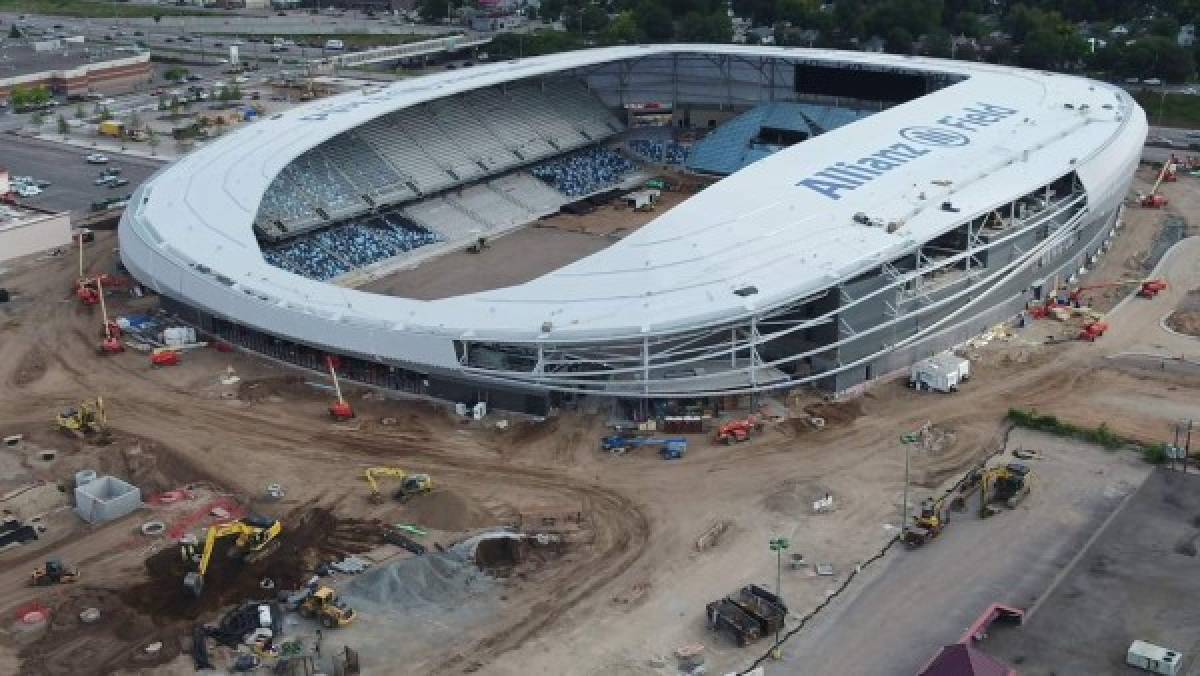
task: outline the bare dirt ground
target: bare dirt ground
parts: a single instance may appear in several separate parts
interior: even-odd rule
[[[1109,355],[1131,351],[1200,358],[1195,341],[1162,331],[1159,322],[1200,279],[1195,264],[1198,240],[1189,240],[1163,272],[1172,286],[1155,301],[1129,301],[1111,315],[1112,330],[1100,342],[1048,346],[995,342],[964,390],[950,398],[914,393],[893,382],[880,384],[822,431],[781,423],[747,444],[726,448],[694,436],[688,457],[667,464],[647,452],[612,458],[595,448],[603,427],[598,417],[567,414],[544,425],[528,424],[501,431],[464,425],[423,402],[368,399],[352,388],[358,425],[332,425],[324,412],[329,395],[303,384],[317,377],[283,378],[279,368],[248,355],[190,351],[180,367],[154,370],[138,352],[102,359],[92,356],[100,319],[68,298],[74,260],[54,259],[14,264],[1,282],[17,294],[0,312],[0,436],[20,431],[60,451],[62,460],[47,468],[21,465],[20,472],[69,486],[73,467],[91,466],[132,478],[146,492],[195,482],[240,499],[248,508],[295,522],[296,510],[324,509],[340,522],[429,522],[426,546],[451,543],[482,527],[536,521],[546,514],[583,514],[588,535],[561,554],[499,581],[492,613],[453,640],[417,645],[400,640],[373,642],[363,656],[368,673],[611,674],[659,673],[647,661],[689,641],[707,644],[711,672],[744,666],[761,651],[736,648],[704,629],[703,604],[747,582],[773,583],[776,562],[765,545],[772,536],[791,536],[795,550],[844,572],[891,538],[900,506],[903,459],[896,433],[929,422],[942,433],[938,450],[914,459],[915,482],[926,489],[950,481],[997,446],[1008,406],[1033,406],[1086,425],[1104,422],[1120,433],[1143,439],[1164,440],[1176,412],[1197,402],[1197,381],[1187,374],[1115,366]],[[125,614],[153,618],[143,605],[126,611],[105,589],[123,599],[152,580],[145,562],[172,545],[140,536],[136,527],[149,518],[185,519],[182,515],[151,508],[97,528],[63,519],[68,535],[0,553],[0,671],[11,673],[89,674],[149,666],[131,661],[151,634],[119,632]],[[79,650],[80,638],[46,644],[33,654],[12,620],[15,608],[34,599],[52,608],[52,617],[72,618],[82,598],[118,620],[86,631],[104,633],[106,657]],[[101,448],[50,434],[49,422],[57,408],[97,394],[105,396],[117,442]],[[370,505],[361,471],[372,465],[393,465],[433,474],[438,487],[427,503]],[[47,590],[28,587],[28,569],[51,553],[83,568],[83,583]],[[789,604],[798,615],[820,602],[832,583],[823,578],[784,589]],[[1163,213],[1131,209],[1121,239],[1149,241]],[[1165,186],[1174,210],[1194,214],[1200,199],[1194,179]],[[101,233],[87,252],[91,269],[109,271],[113,265],[111,234]],[[718,543],[698,552],[695,540],[719,520],[728,526]],[[266,484],[280,482],[288,493],[279,504],[261,501]],[[142,310],[154,301],[113,298],[114,312]],[[813,515],[810,501],[827,493],[836,499],[833,512]],[[306,574],[313,555],[293,550],[288,569]],[[186,656],[153,668],[162,673],[186,673]],[[231,388],[218,380],[231,366],[244,382]],[[387,631],[364,620],[363,631]],[[187,503],[185,512],[205,505],[198,499]]]
[[[1173,331],[1200,338],[1200,289],[1193,289],[1187,295],[1177,310],[1167,318],[1166,323]]]
[[[561,213],[550,216],[491,241],[489,247],[480,254],[455,251],[424,262],[418,266],[383,276],[360,287],[364,291],[424,300],[431,300],[511,286],[529,281],[601,250],[691,196],[680,192],[663,192],[654,212],[638,212],[614,202],[586,214],[577,215]]]

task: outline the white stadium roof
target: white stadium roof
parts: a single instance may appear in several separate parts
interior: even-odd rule
[[[1103,182],[1124,167],[1084,166],[1088,157],[1120,138],[1132,107],[1126,94],[1105,84],[1074,77],[963,62],[832,51],[720,45],[662,45],[589,50],[488,65],[398,82],[378,89],[343,94],[262,119],[205,146],[155,175],[143,190],[135,222],[152,227],[180,261],[203,264],[241,284],[274,296],[284,305],[318,307],[324,312],[385,321],[409,331],[498,340],[535,340],[550,321],[553,339],[611,337],[688,328],[736,318],[810,294],[890,259],[996,205],[1079,168],[1082,181]],[[964,80],[776,153],[715,184],[606,249],[521,285],[432,301],[387,297],[308,280],[265,263],[251,228],[264,190],[288,163],[309,148],[388,112],[476,88],[615,61],[673,53],[719,54],[867,63],[964,76]],[[865,226],[852,220],[858,212],[898,228]],[[746,285],[758,290],[747,298],[732,292]],[[948,200],[958,212],[942,210]]]

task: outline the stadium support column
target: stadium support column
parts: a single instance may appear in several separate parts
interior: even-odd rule
[[[643,335],[641,355],[642,359],[642,369],[643,391],[644,399],[649,393],[649,350],[648,335]]]

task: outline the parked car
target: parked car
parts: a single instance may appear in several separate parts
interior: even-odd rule
[[[203,80],[203,76],[193,73],[189,73],[185,78],[186,80],[191,82]]]
[[[92,153],[85,157],[86,161],[91,164],[106,164],[110,161],[108,157],[100,153]]]
[[[129,179],[123,177],[115,176],[111,176],[108,180],[107,186],[110,188],[115,188],[125,186],[130,183]]]
[[[35,185],[21,183],[23,184],[15,184],[12,186],[14,191],[21,197],[34,197],[40,195],[43,191]]]
[[[112,167],[107,167],[102,170],[99,175],[102,178],[119,175],[121,172],[121,168],[114,166],[110,166]]]
[[[1150,78],[1142,81],[1143,85],[1154,86],[1158,86],[1162,85],[1162,80],[1158,78]]]

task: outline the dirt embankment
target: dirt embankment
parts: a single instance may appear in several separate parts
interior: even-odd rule
[[[1185,297],[1179,308],[1168,317],[1166,321],[1168,327],[1177,332],[1196,337],[1200,337],[1200,289],[1192,289]]]

